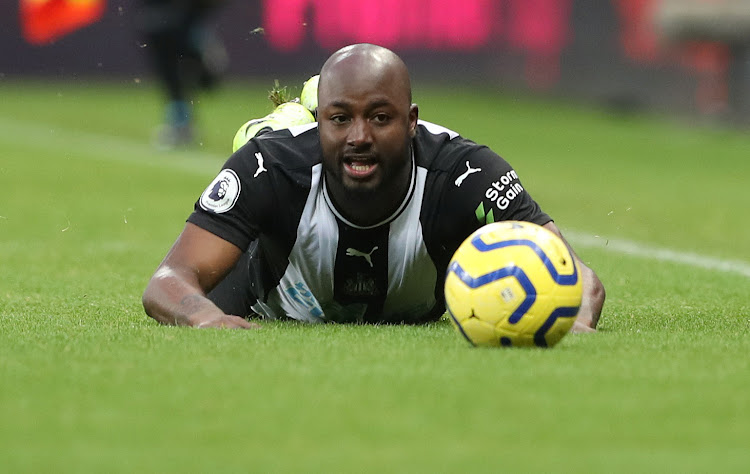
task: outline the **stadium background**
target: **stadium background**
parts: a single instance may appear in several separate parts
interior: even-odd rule
[[[601,1],[579,0],[418,0],[407,2],[372,0],[265,0],[261,1],[229,1],[216,17],[218,32],[225,42],[231,60],[230,75],[236,77],[303,77],[317,70],[331,51],[353,42],[375,42],[392,48],[403,55],[417,79],[489,84],[505,90],[550,94],[601,103],[625,110],[644,109],[741,120],[748,115],[744,98],[749,90],[742,47],[705,41],[667,41],[654,20],[662,5],[677,2],[664,0],[619,0]],[[33,46],[24,41],[20,31],[17,2],[3,2],[0,6],[0,77],[9,78],[37,75],[53,78],[110,77],[141,79],[149,76],[142,43],[132,23],[137,2],[130,0],[109,1],[102,20],[44,46]],[[735,0],[709,1],[715,11]],[[686,6],[702,0],[682,0]]]
[[[0,444],[1,472],[107,473],[158,472],[623,472],[750,472],[750,301],[750,225],[747,221],[750,143],[735,94],[747,80],[728,46],[705,43],[663,47],[647,19],[654,1],[430,0],[232,1],[216,20],[231,55],[231,82],[199,98],[200,142],[190,149],[158,151],[148,138],[163,114],[161,94],[133,25],[135,1],[108,1],[103,20],[40,47],[25,43],[19,27],[17,0],[0,1]],[[149,278],[183,226],[194,202],[225,161],[235,129],[257,111],[271,109],[266,94],[273,77],[298,85],[340,44],[369,39],[394,46],[416,73],[415,94],[423,117],[454,129],[508,157],[530,191],[557,222],[582,259],[597,271],[607,287],[607,302],[597,335],[568,335],[552,351],[471,349],[446,320],[424,326],[307,325],[264,320],[262,331],[201,331],[161,326],[144,315],[140,297]],[[592,104],[604,104],[634,113],[611,114]],[[714,10],[735,0],[704,0]],[[400,16],[385,15],[379,6],[388,6]],[[399,19],[405,26],[377,29]]]

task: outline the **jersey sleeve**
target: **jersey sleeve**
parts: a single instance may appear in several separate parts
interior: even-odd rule
[[[487,147],[478,146],[457,160],[449,174],[449,181],[446,185],[446,200],[452,204],[456,212],[471,216],[479,226],[493,222],[508,220],[528,221],[542,226],[552,220],[540,207],[525,188],[516,172],[508,162]]]
[[[249,144],[233,154],[224,165],[222,169],[206,188],[195,204],[193,213],[188,217],[188,221],[230,242],[245,251],[253,240],[257,238],[268,218],[269,210],[275,208],[273,201],[274,197],[272,179],[268,171],[264,166],[262,156],[254,144]]]
[[[440,272],[444,272],[455,251],[470,234],[484,225],[502,220],[521,220],[543,225],[553,220],[540,207],[527,191],[515,171],[509,163],[488,148],[456,136],[448,141],[434,162],[426,183],[422,222],[427,249]],[[438,286],[436,295],[441,296],[442,286]]]

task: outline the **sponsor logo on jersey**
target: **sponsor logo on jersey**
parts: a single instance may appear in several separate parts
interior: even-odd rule
[[[346,255],[349,256],[360,257],[364,258],[371,268],[374,266],[372,260],[372,254],[379,248],[376,245],[370,252],[366,253],[353,248],[346,248]]]
[[[494,215],[494,209],[490,208],[488,212],[485,211],[484,202],[480,202],[475,211],[475,214],[479,223],[483,225],[489,224],[495,222]]]
[[[216,213],[223,213],[228,211],[233,208],[239,196],[241,187],[237,174],[232,169],[223,169],[210,185],[205,190],[201,196],[199,203],[204,210]]]
[[[318,318],[322,317],[324,314],[317,300],[307,286],[302,282],[297,282],[297,283],[289,287],[285,290],[289,297],[304,308],[311,316]]]
[[[525,190],[518,181],[518,176],[514,170],[510,170],[495,181],[485,190],[485,197],[495,204],[499,210],[503,210],[507,209],[512,201]]]
[[[254,172],[253,178],[255,178],[263,172],[267,172],[267,170],[264,166],[264,160],[263,156],[260,152],[256,152],[255,157],[258,163],[258,168],[255,173]]]
[[[474,173],[481,172],[481,168],[471,168],[470,163],[467,159],[466,163],[467,170],[461,175],[456,179],[454,183],[456,187],[460,187],[464,181],[469,175]]]

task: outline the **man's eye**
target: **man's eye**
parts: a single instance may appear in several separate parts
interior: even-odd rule
[[[331,121],[335,123],[340,124],[344,123],[348,121],[348,119],[346,116],[340,115],[335,115],[330,118]]]
[[[377,114],[373,117],[373,121],[377,123],[384,123],[388,122],[390,118],[387,114],[381,113],[382,114]]]

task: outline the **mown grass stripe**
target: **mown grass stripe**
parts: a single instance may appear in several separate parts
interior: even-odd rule
[[[218,154],[194,150],[158,151],[151,144],[125,138],[62,128],[56,125],[24,121],[0,117],[0,141],[46,151],[65,149],[75,150],[76,154],[100,161],[114,161],[139,165],[173,169],[209,176],[216,172],[226,157]],[[575,231],[566,231],[565,236],[575,247],[598,248],[606,251],[633,257],[680,264],[710,270],[736,274],[750,278],[750,263],[739,260],[717,258],[700,254],[653,246],[617,237],[607,238]]]
[[[126,138],[102,134],[90,133],[45,123],[25,121],[0,117],[0,142],[58,154],[63,150],[68,150],[78,156],[99,161],[130,163],[137,165],[172,169],[205,175],[216,174],[223,162],[229,155],[224,156],[197,150],[160,151],[150,144]]]

